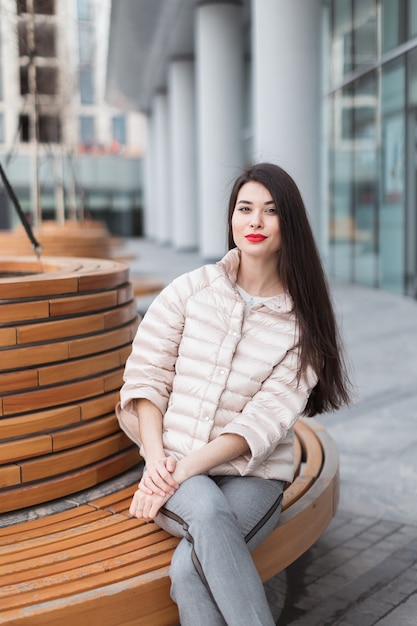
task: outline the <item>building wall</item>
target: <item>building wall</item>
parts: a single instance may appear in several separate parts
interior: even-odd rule
[[[346,2],[334,0],[326,4],[328,37],[329,45],[325,55],[327,62],[327,138],[328,152],[326,166],[329,173],[329,269],[336,278],[417,297],[416,234],[417,166],[416,155],[417,120],[417,1],[369,0],[365,2]]]
[[[142,163],[144,128],[144,117],[141,113],[129,111],[120,106],[109,105],[105,98],[105,90],[110,0],[49,0],[46,14],[36,13],[39,4],[34,0],[0,0],[0,160],[25,212],[32,213],[32,219],[61,219],[86,215],[102,219],[118,234],[141,234],[142,210]],[[34,24],[36,36],[36,72],[51,71],[56,80],[47,79],[43,84],[39,77],[36,84],[38,116],[41,120],[40,135],[35,145],[32,120],[35,100],[31,90],[22,89],[22,69],[30,63],[24,47],[30,44],[28,29]],[[3,194],[0,205],[2,227],[16,223],[16,218]],[[91,99],[82,87],[86,68],[91,77]],[[51,115],[57,130],[42,125],[42,118]],[[35,179],[40,181],[40,206],[36,209]],[[28,127],[18,127],[21,116],[29,119]]]

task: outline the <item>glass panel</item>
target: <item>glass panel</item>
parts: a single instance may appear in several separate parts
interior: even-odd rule
[[[77,0],[78,18],[80,20],[88,20],[92,19],[92,9],[91,0]]]
[[[354,281],[368,286],[375,286],[376,282],[377,234],[376,230],[377,198],[378,193],[377,184],[378,175],[377,170],[377,123],[378,93],[376,72],[372,73],[357,81],[355,85],[354,108],[354,129],[355,139],[353,185],[353,211],[354,215],[353,230],[354,243],[353,247]]]
[[[92,27],[89,23],[80,23],[79,32],[79,58],[81,64],[88,64],[93,62],[94,56],[94,35]]]
[[[404,115],[405,93],[405,75],[403,57],[383,68],[381,97],[382,115],[381,123],[382,141],[381,176],[379,232],[380,255],[379,262],[379,284],[384,289],[403,292],[405,244],[405,206],[404,181],[405,175],[404,160],[405,156],[404,151],[405,123]]]
[[[92,73],[91,69],[80,69],[80,94],[81,102],[85,104],[91,104],[94,102],[93,79]]]
[[[354,29],[353,33],[354,45],[354,68],[360,68],[365,67],[374,63],[377,58],[377,13],[376,0],[354,0]]]
[[[117,116],[113,117],[112,122],[112,130],[113,140],[123,147],[126,143],[126,124],[125,117],[121,115],[122,116]]]
[[[406,280],[405,291],[409,296],[417,297],[417,236],[416,223],[417,217],[416,213],[417,199],[417,49],[415,49],[408,54],[408,100],[407,104],[409,109],[408,120],[409,125],[406,133],[407,141],[407,201],[406,234],[407,239],[406,246]]]
[[[4,118],[3,113],[0,113],[0,143],[4,143]]]
[[[95,144],[95,120],[93,116],[81,116],[80,119],[80,141],[87,149]]]
[[[36,56],[49,57],[56,57],[55,36],[55,25],[41,22],[36,24],[35,25],[35,52]]]
[[[408,36],[413,37],[417,35],[417,0],[408,0]]]
[[[330,247],[332,266],[332,272],[336,278],[343,280],[351,280],[352,276],[351,267],[352,245],[352,163],[353,130],[352,125],[352,94],[347,88],[335,93],[333,100],[333,116],[332,151],[330,159],[331,165],[330,198]]]
[[[409,53],[408,58],[408,106],[417,106],[417,49],[414,49]]]
[[[352,5],[351,0],[333,0],[333,23],[332,42],[331,46],[332,78],[333,84],[341,81],[345,75],[352,70]]]
[[[405,33],[406,11],[405,0],[381,0],[382,18],[382,52],[386,52],[394,48],[405,41]]]
[[[416,238],[417,232],[416,223],[417,217],[416,213],[417,199],[417,110],[415,109],[409,112],[409,125],[407,133],[407,167],[408,171],[407,184],[407,205],[406,228],[406,260],[405,291],[407,295],[417,298],[417,243]]]

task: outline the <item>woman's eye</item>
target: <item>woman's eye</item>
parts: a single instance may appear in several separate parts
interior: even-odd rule
[[[250,207],[244,206],[240,206],[238,210],[242,212],[248,212],[250,211]]]
[[[266,213],[275,214],[277,214],[277,212],[276,208],[271,208],[273,207],[266,209]]]

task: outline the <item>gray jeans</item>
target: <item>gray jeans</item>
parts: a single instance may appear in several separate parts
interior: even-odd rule
[[[173,535],[183,538],[174,552],[170,570],[171,596],[178,606],[182,626],[273,626],[274,622],[268,605],[263,586],[250,553],[277,525],[279,520],[284,482],[253,477],[211,477],[200,475],[186,480],[169,500],[155,520],[163,528]]]

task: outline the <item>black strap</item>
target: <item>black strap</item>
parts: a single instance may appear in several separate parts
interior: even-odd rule
[[[22,224],[32,244],[33,249],[37,256],[39,257],[42,251],[42,246],[37,240],[34,235],[30,225],[27,220],[25,216],[18,200],[0,162],[0,175],[7,192],[16,209]]]

